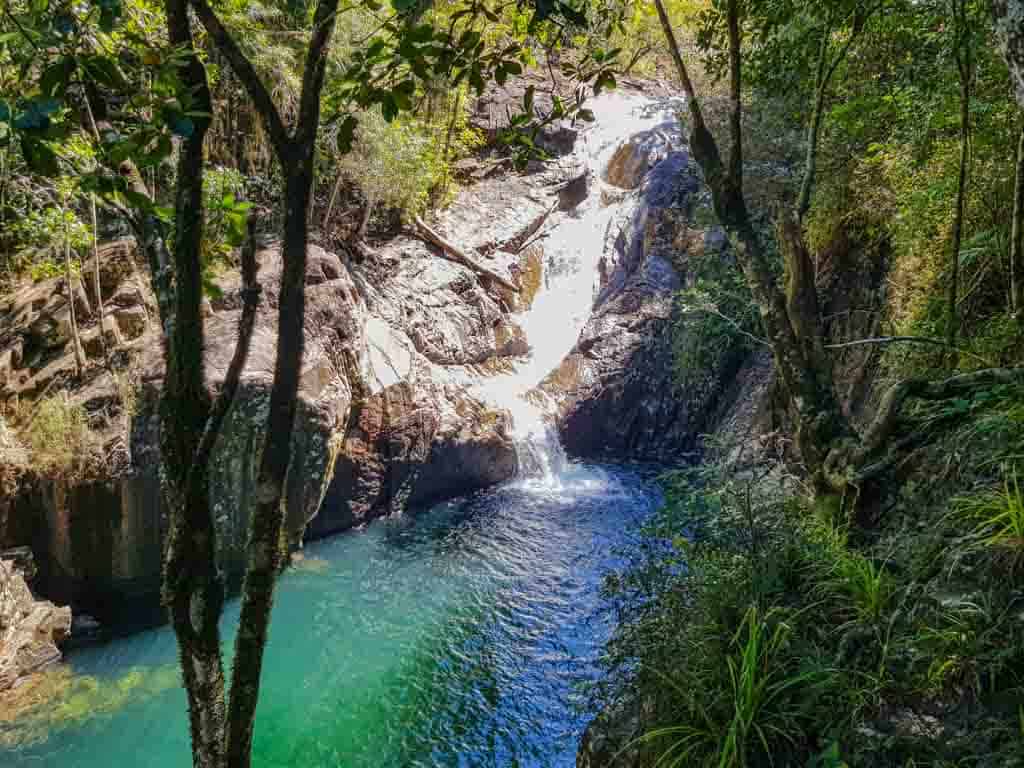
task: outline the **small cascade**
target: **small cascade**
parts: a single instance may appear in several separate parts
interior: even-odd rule
[[[517,401],[515,411],[512,415],[514,428],[513,435],[518,462],[520,478],[535,480],[545,485],[551,486],[556,484],[568,465],[568,458],[561,444],[557,430],[550,417],[550,409],[538,404],[523,396]]]
[[[614,151],[632,136],[674,120],[671,106],[655,108],[647,97],[610,92],[595,98],[591,106],[598,120],[584,133],[568,163],[567,179],[585,173],[590,175],[590,193],[573,211],[552,215],[547,236],[543,241],[543,282],[530,307],[515,318],[530,345],[530,353],[509,373],[493,377],[480,384],[481,397],[511,414],[521,482],[548,488],[557,487],[571,466],[553,423],[553,402],[536,388],[570,353],[589,317],[600,286],[598,264],[617,234],[613,224],[637,204],[637,195],[608,185],[603,179]]]

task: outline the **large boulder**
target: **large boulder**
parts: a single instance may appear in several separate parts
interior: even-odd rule
[[[677,132],[673,125],[641,132],[632,136],[628,140],[617,147],[609,161],[605,173],[605,178],[608,183],[618,188],[631,190],[638,188],[650,169],[665,159],[672,150]]]
[[[61,656],[59,645],[68,637],[71,627],[71,610],[66,607],[59,607],[47,601],[38,601],[33,597],[23,574],[12,561],[0,559],[0,692],[8,690],[24,678],[60,660]]]

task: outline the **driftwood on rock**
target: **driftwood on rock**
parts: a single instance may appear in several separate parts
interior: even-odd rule
[[[479,275],[487,277],[506,289],[516,292],[520,289],[507,278],[471,259],[462,250],[450,243],[447,239],[431,228],[417,216],[414,220],[416,232],[421,238],[439,248],[445,258],[467,267]]]

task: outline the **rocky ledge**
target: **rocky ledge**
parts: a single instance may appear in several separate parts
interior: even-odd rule
[[[61,654],[59,647],[71,632],[71,610],[67,607],[59,607],[50,602],[35,599],[26,581],[31,578],[31,559],[0,559],[0,696],[27,677],[60,660]]]
[[[485,179],[457,201],[432,227],[467,251],[501,281],[449,259],[435,246],[410,234],[341,255],[311,245],[307,272],[306,349],[287,492],[288,534],[294,547],[304,537],[324,536],[412,504],[425,504],[501,482],[516,474],[517,462],[507,416],[472,396],[472,383],[505,358],[528,351],[512,315],[518,297],[502,283],[517,283],[525,258],[499,245],[519,240],[550,207],[555,195],[537,178]],[[109,623],[157,620],[162,546],[167,524],[159,487],[159,394],[164,371],[154,303],[132,240],[103,245],[99,293],[105,314],[101,339],[97,290],[89,278],[74,297],[87,365],[76,377],[66,287],[62,278],[39,282],[5,298],[0,329],[0,402],[11,412],[33,408],[56,392],[89,415],[92,460],[77,462],[71,474],[28,472],[0,506],[0,546],[30,545],[38,556],[41,592]],[[276,299],[281,271],[280,250],[270,241],[258,253],[263,297],[241,386],[212,459],[211,494],[215,499],[224,571],[237,577],[243,565],[247,520],[276,350]],[[206,377],[211,392],[218,388],[235,343],[241,303],[239,276],[228,272],[206,305]]]

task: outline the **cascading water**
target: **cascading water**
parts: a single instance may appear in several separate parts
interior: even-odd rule
[[[591,309],[609,227],[636,198],[606,205],[601,201],[624,196],[603,193],[602,172],[618,142],[672,115],[647,109],[644,99],[608,94],[592,104],[600,122],[586,134],[566,176],[586,168],[593,174],[591,195],[573,212],[554,215],[547,225],[544,286],[519,319],[533,350],[512,372],[476,383],[482,396],[513,414],[524,477],[504,486],[411,515],[376,521],[359,530],[308,545],[302,562],[284,574],[279,585],[263,673],[254,745],[256,768],[343,766],[358,768],[571,768],[590,711],[579,690],[600,676],[597,660],[614,618],[599,589],[606,572],[622,564],[617,552],[660,501],[654,483],[641,470],[567,462],[550,423],[550,408],[536,387],[574,345]],[[108,768],[178,768],[190,761],[185,696],[179,684],[174,635],[164,627],[73,653],[52,681],[53,695],[16,718],[0,711],[0,765],[16,768]],[[230,602],[221,625],[227,653],[238,621],[238,602]]]
[[[654,107],[648,98],[609,91],[593,100],[592,109],[601,119],[587,129],[565,166],[567,178],[575,178],[584,173],[589,176],[589,195],[570,212],[553,215],[547,222],[547,235],[544,239],[543,282],[529,307],[516,318],[530,346],[530,353],[509,373],[487,379],[477,388],[482,399],[509,411],[512,418],[521,482],[535,486],[555,486],[564,481],[569,464],[552,422],[552,403],[537,386],[569,354],[590,314],[599,286],[598,263],[615,236],[613,225],[625,211],[637,205],[636,195],[627,195],[604,182],[610,158],[624,139],[673,121],[672,104]]]

